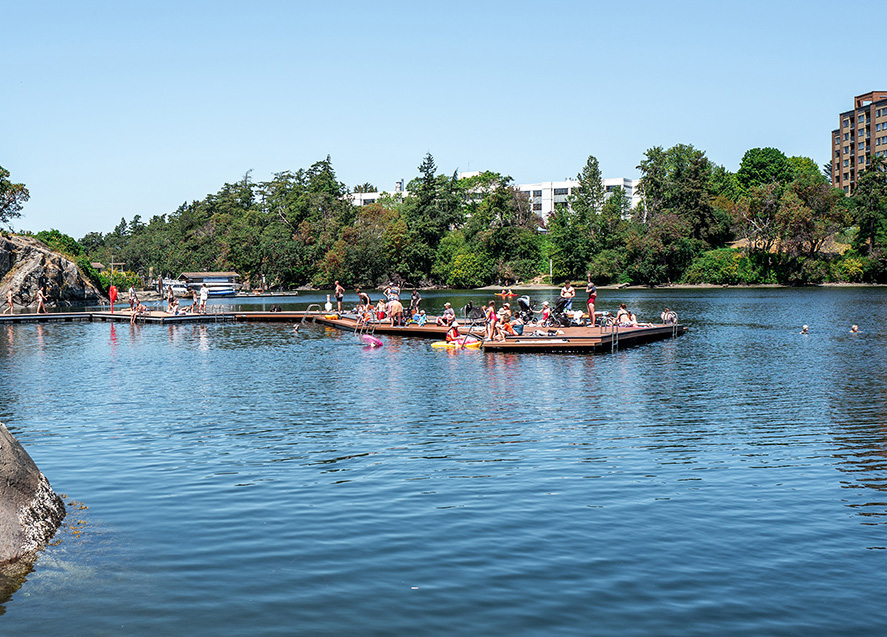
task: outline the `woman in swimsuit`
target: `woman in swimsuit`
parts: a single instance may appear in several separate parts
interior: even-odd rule
[[[593,282],[592,283],[590,272],[587,275],[587,285],[586,290],[588,295],[587,304],[587,309],[591,326],[595,326],[595,312],[596,288]]]
[[[487,307],[485,314],[486,323],[485,336],[485,340],[492,340],[494,334],[497,317],[494,301],[490,301]]]

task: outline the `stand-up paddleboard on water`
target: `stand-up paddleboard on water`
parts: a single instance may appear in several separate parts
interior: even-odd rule
[[[372,336],[368,334],[362,334],[360,337],[363,342],[371,347],[380,347],[383,345],[383,341],[376,337]]]

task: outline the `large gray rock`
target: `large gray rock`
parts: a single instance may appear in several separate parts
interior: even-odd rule
[[[30,558],[51,539],[61,523],[66,513],[63,501],[52,489],[48,481],[21,445],[2,423],[0,423],[0,565],[19,560]]]
[[[21,308],[36,309],[38,302],[38,291],[41,286],[46,287],[47,307],[61,307],[97,303],[104,298],[102,292],[87,278],[82,274],[76,264],[64,256],[51,250],[43,243],[32,237],[17,235],[0,235],[0,305],[5,311],[7,289],[12,289],[14,304]]]

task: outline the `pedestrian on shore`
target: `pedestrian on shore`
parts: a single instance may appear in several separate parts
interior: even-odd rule
[[[344,287],[339,284],[341,283],[337,280],[335,283],[334,295],[337,303],[337,310],[340,314],[343,310],[343,299],[345,291]]]
[[[38,297],[38,304],[37,313],[47,313],[45,306],[46,297],[43,285],[38,290],[37,299]]]
[[[13,314],[14,307],[13,298],[13,293],[11,287],[7,291],[7,299],[8,309],[4,310],[4,314],[8,313]]]

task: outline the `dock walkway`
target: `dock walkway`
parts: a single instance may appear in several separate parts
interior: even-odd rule
[[[522,336],[509,336],[501,341],[484,341],[483,348],[488,351],[609,352],[625,347],[653,341],[674,338],[687,332],[687,326],[678,324],[632,327],[582,327],[548,328],[526,326]],[[444,338],[447,328],[436,324],[395,326],[385,322],[379,322],[362,325],[353,317],[302,311],[269,312],[265,311],[250,311],[171,315],[161,311],[153,311],[136,316],[136,323],[167,324],[182,324],[230,322],[261,322],[314,323],[346,331],[365,331],[378,335],[415,337],[439,340]],[[131,313],[128,309],[112,313],[108,311],[35,313],[0,315],[0,324],[67,322],[131,322]],[[463,323],[459,331],[464,334],[469,333],[470,325]],[[482,328],[475,327],[471,332],[482,337]]]

